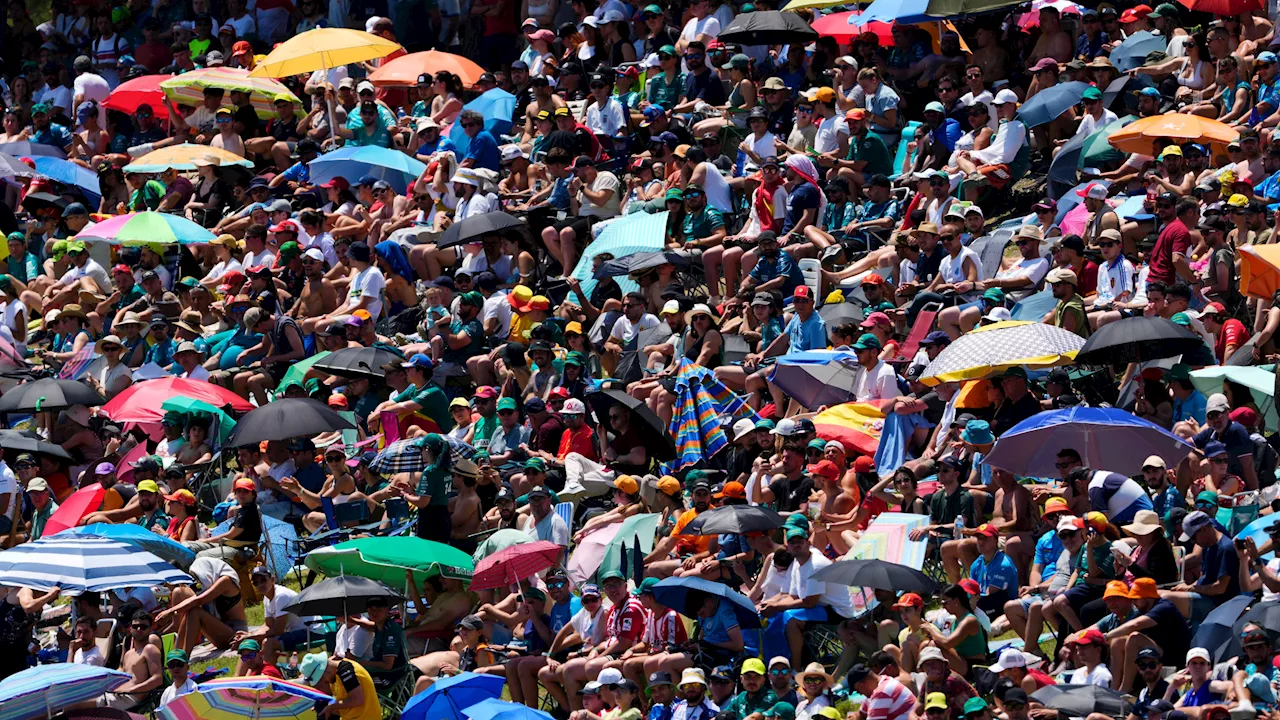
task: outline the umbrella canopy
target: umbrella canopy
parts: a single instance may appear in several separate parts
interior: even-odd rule
[[[381,58],[402,49],[400,45],[369,33],[345,28],[317,28],[298,34],[279,44],[264,58],[260,60],[249,74],[254,77],[282,78]]]
[[[848,4],[843,0],[790,0],[782,9],[785,11],[794,11],[829,8]]]
[[[421,438],[410,438],[402,440],[395,441],[379,452],[370,466],[371,470],[382,475],[419,472],[426,468],[426,464],[423,456]]]
[[[275,400],[251,411],[239,420],[234,431],[226,443],[226,447],[238,447],[242,445],[256,444],[263,440],[284,440],[297,437],[309,438],[323,433],[354,429],[354,425],[326,405],[310,398],[286,398]]]
[[[677,368],[676,383],[677,396],[675,408],[669,431],[676,439],[676,454],[675,469],[680,470],[693,466],[714,455],[730,443],[721,421],[727,418],[748,418],[754,423],[760,421],[759,417],[744,400],[719,382],[711,371],[682,357]]]
[[[603,546],[604,550],[595,569],[595,573],[597,577],[614,570],[621,572],[625,577],[634,579],[637,584],[642,580],[643,567],[637,568],[634,562],[634,555],[639,554],[641,559],[652,552],[659,515],[655,513],[644,513],[634,515],[623,522],[609,525],[618,528]]]
[[[615,405],[622,405],[631,411],[630,426],[643,435],[649,457],[664,461],[675,459],[675,446],[671,437],[664,429],[661,421],[656,415],[643,401],[632,397],[623,391],[610,389],[591,392],[587,394],[588,404],[596,416],[598,423],[609,428],[608,410]]]
[[[1136,120],[1133,115],[1126,115],[1099,128],[1087,136],[1081,149],[1081,153],[1077,163],[1077,168],[1094,167],[1123,160],[1126,155],[1109,144],[1109,139],[1113,134]]]
[[[813,21],[810,26],[822,37],[831,37],[841,44],[849,44],[864,32],[871,32],[877,36],[881,47],[892,47],[894,43],[892,32],[893,22],[867,21],[862,17],[863,13],[859,9],[825,15]]]
[[[757,11],[738,14],[720,33],[719,38],[722,42],[752,45],[805,44],[815,41],[819,35],[813,28],[798,15],[792,12],[770,11]]]
[[[27,668],[0,681],[0,720],[35,720],[52,716],[57,711],[70,705],[94,700],[132,680],[132,674],[86,664],[56,663]]]
[[[532,538],[524,531],[511,528],[502,528],[491,534],[481,542],[472,556],[473,560],[477,562],[490,555],[501,551],[514,545],[524,544],[533,542]]]
[[[0,449],[22,452],[39,453],[71,461],[71,455],[59,445],[53,444],[28,435],[25,431],[7,430],[0,430]]]
[[[1239,282],[1241,292],[1249,296],[1270,299],[1276,291],[1280,289],[1280,245],[1245,245],[1240,248],[1241,266]]]
[[[553,720],[551,715],[545,712],[528,707],[522,704],[495,699],[486,699],[466,709],[466,716],[472,720]]]
[[[1181,4],[1194,11],[1224,16],[1234,16],[1259,10],[1263,7],[1261,0],[1178,0]]]
[[[1219,121],[1191,114],[1170,113],[1139,119],[1112,134],[1108,140],[1111,145],[1122,152],[1133,154],[1156,155],[1156,142],[1167,139],[1179,144],[1191,143],[1210,144],[1215,146],[1215,151],[1224,151],[1226,145],[1239,138],[1239,132],[1234,128]]]
[[[1077,406],[1039,413],[1018,423],[1004,433],[984,460],[988,464],[1022,476],[1053,477],[1057,471],[1055,464],[1058,451],[1070,448],[1078,451],[1085,466],[1133,475],[1139,473],[1144,459],[1152,455],[1161,456],[1172,468],[1195,447],[1163,428],[1122,409]]]
[[[962,336],[942,351],[929,365],[920,381],[931,386],[944,382],[985,378],[1015,366],[1034,368],[1052,367],[1071,363],[1084,342],[1083,338],[1066,330],[1037,322],[1005,321],[975,328]]]
[[[416,86],[418,77],[423,74],[435,75],[442,71],[446,71],[458,76],[465,87],[471,87],[476,84],[485,71],[480,65],[463,56],[432,50],[404,55],[386,62],[369,75],[368,79],[377,87],[394,86]]]
[[[769,381],[806,408],[814,409],[822,405],[833,406],[852,400],[854,383],[858,367],[856,352],[816,350],[788,354],[779,358],[769,376]]]
[[[455,675],[442,677],[423,692],[416,695],[406,704],[400,715],[402,720],[467,720],[470,716],[464,711],[486,700],[500,699],[506,680],[500,676],[467,672],[461,672]]]
[[[165,720],[228,720],[232,718],[251,718],[255,720],[273,718],[296,718],[303,720],[315,717],[314,709],[317,702],[333,702],[334,698],[304,685],[265,676],[247,676],[249,677],[217,678],[198,684],[195,691],[176,698],[157,711],[156,716]]]
[[[742,629],[747,630],[761,627],[760,619],[753,603],[745,596],[721,583],[711,581],[695,576],[665,578],[654,586],[654,595],[657,602],[688,617],[696,617],[700,608],[689,606],[688,597],[691,591],[698,591],[721,598],[721,601],[729,603]]]
[[[140,105],[149,105],[158,121],[168,119],[168,111],[164,101],[164,93],[159,84],[175,76],[168,74],[140,76],[122,83],[115,88],[102,103],[104,107],[131,115],[135,115]]]
[[[204,401],[216,407],[229,407],[236,412],[247,412],[254,409],[253,405],[232,391],[204,381],[186,379],[169,376],[134,384],[114,397],[102,407],[101,413],[118,423],[133,422],[143,424],[153,424],[161,421],[165,412],[162,408],[163,403],[171,397],[183,396]]]
[[[1033,693],[1030,697],[1047,707],[1058,710],[1070,717],[1085,717],[1094,712],[1115,717],[1123,717],[1125,709],[1125,700],[1123,695],[1117,691],[1095,685],[1060,685],[1048,685]]]
[[[512,128],[511,120],[514,113],[515,103],[515,96],[499,88],[492,88],[464,105],[464,110],[471,110],[480,114],[484,120],[484,128],[496,137],[510,133]],[[471,140],[460,123],[455,122],[450,129],[448,138],[457,148],[466,148],[470,146]]]
[[[852,302],[842,302],[824,305],[817,311],[829,327],[850,323],[860,323],[863,319],[863,309]]]
[[[1140,31],[1127,37],[1113,49],[1109,56],[1113,64],[1120,73],[1125,73],[1144,64],[1148,54],[1155,51],[1164,51],[1167,47],[1167,38],[1152,33],[1148,31]]]
[[[301,100],[279,81],[265,77],[254,77],[246,70],[229,67],[211,67],[193,70],[160,82],[159,86],[166,98],[174,102],[197,107],[202,104],[205,88],[220,88],[227,92],[238,91],[250,93],[250,103],[259,118],[265,119],[279,117],[273,104],[279,100],[286,100],[294,104],[296,109],[301,109]]]
[[[48,156],[66,158],[66,153],[60,148],[50,144],[32,142],[28,141],[16,141],[18,142],[0,143],[0,152],[6,153],[15,157],[25,157]]]
[[[560,558],[563,547],[555,543],[540,540],[532,543],[515,545],[483,559],[475,566],[471,586],[472,591],[495,589],[515,584],[537,573],[554,566]]]
[[[838,561],[813,574],[812,580],[851,586],[891,591],[914,592],[926,596],[931,596],[939,590],[939,585],[921,571],[898,563],[877,559],[852,559]]]
[[[131,587],[150,587],[163,584],[191,584],[192,578],[158,557],[131,544],[94,536],[53,535],[0,552],[0,583],[44,591],[57,587],[67,596]]]
[[[335,616],[356,615],[365,612],[366,601],[372,598],[386,598],[391,605],[397,604],[405,600],[403,596],[380,582],[357,576],[341,576],[328,578],[302,590],[292,604],[284,609],[300,617],[317,616]]]
[[[86,384],[78,381],[53,378],[44,378],[30,382],[19,384],[0,396],[0,412],[13,413],[50,412],[65,409],[75,405],[94,406],[102,405],[107,401]]]
[[[299,362],[292,364],[277,387],[277,392],[291,384],[302,384],[307,373],[317,362],[331,354],[331,351],[321,351]]]
[[[46,522],[44,531],[45,535],[52,535],[76,526],[88,515],[99,510],[106,491],[99,483],[94,483],[78,489],[69,496],[53,513]]]
[[[132,545],[151,553],[177,566],[184,568],[189,566],[195,560],[195,552],[181,544],[137,525],[127,524],[92,523],[88,525],[66,529],[57,534],[61,536],[85,536],[100,537]]]
[[[1016,115],[1029,128],[1051,123],[1067,111],[1081,102],[1082,94],[1090,85],[1079,81],[1071,81],[1058,84],[1038,92],[1029,100],[1019,107]]]
[[[195,160],[204,158],[216,159],[218,166],[225,167],[229,166],[252,167],[252,162],[244,158],[222,149],[198,144],[184,143],[152,151],[125,166],[125,172],[150,173],[158,173],[170,168],[182,171],[192,171],[196,169]]]
[[[265,565],[278,582],[283,582],[287,575],[295,566],[287,551],[291,545],[295,545],[298,539],[297,532],[292,523],[286,522],[264,514],[262,518],[264,536],[266,540],[263,550]],[[218,535],[229,531],[235,518],[229,518],[211,530],[213,535]]]
[[[1280,601],[1271,600],[1259,603],[1250,608],[1241,616],[1236,625],[1237,632],[1233,632],[1232,637],[1239,639],[1239,631],[1245,624],[1254,623],[1268,631],[1273,638],[1280,633]]]
[[[426,164],[403,152],[377,146],[349,146],[324,154],[311,162],[312,183],[321,184],[337,177],[343,177],[353,184],[361,177],[368,176],[388,182],[398,194],[405,192],[411,182],[417,179],[426,169]]]
[[[216,421],[217,426],[216,433],[211,433],[217,443],[224,443],[234,429],[236,422],[226,414],[223,410],[203,401],[185,397],[173,397],[164,401],[161,406],[161,410],[178,412],[187,415],[202,415],[207,416]]]
[[[485,234],[503,234],[513,229],[522,229],[526,226],[523,221],[502,211],[495,211],[469,217],[460,222],[454,223],[443,233],[438,244],[439,248],[445,248],[479,241]]]
[[[352,378],[371,377],[381,378],[385,376],[384,366],[403,361],[403,356],[381,347],[361,347],[357,348],[345,348],[333,352],[313,366],[317,369],[335,375]]]
[[[305,563],[311,569],[330,577],[354,575],[378,581],[398,591],[407,592],[405,585],[405,570],[413,571],[415,582],[420,584],[429,578],[437,575],[469,582],[474,569],[474,561],[466,553],[451,546],[414,537],[371,537],[346,541],[331,547],[314,550],[307,555]]]
[[[38,171],[7,152],[0,152],[0,177],[36,178],[41,174]]]
[[[36,168],[40,174],[57,182],[77,188],[84,192],[91,201],[101,201],[101,189],[97,173],[86,167],[70,161],[58,158],[44,156],[33,158]]]
[[[156,212],[140,212],[116,216],[92,226],[76,237],[87,242],[104,242],[111,245],[140,246],[154,243],[188,245],[207,243],[215,238],[212,232],[180,215]]]
[[[667,210],[656,213],[635,213],[622,216],[607,224],[594,241],[585,248],[580,259],[570,275],[578,279],[583,293],[589,296],[598,282],[593,276],[595,255],[607,252],[616,258],[644,251],[658,251],[664,249],[668,216]],[[619,277],[617,281],[623,293],[639,290],[639,285],[628,277]]]
[[[770,509],[761,506],[739,505],[729,505],[712,509],[699,514],[682,529],[682,534],[697,535],[741,534],[751,532],[767,532],[783,526],[784,520],[781,515]]]
[[[636,253],[604,262],[599,269],[593,273],[593,278],[600,279],[610,277],[630,275],[667,264],[685,268],[691,264],[689,258],[673,251],[647,251]]]
[[[1028,30],[1039,26],[1039,10],[1046,8],[1053,8],[1061,14],[1073,14],[1079,16],[1082,10],[1081,6],[1068,0],[1035,0],[1030,5],[1030,10],[1018,17],[1017,22],[1020,28]]]
[[[1194,332],[1160,317],[1136,316],[1105,325],[1093,333],[1076,356],[1076,363],[1084,365],[1124,365],[1131,362],[1144,362],[1157,359],[1169,358],[1193,352],[1203,344],[1203,340]]]
[[[1213,366],[1191,371],[1191,380],[1196,389],[1206,396],[1216,393],[1223,393],[1225,382],[1229,381],[1249,388],[1251,396],[1263,419],[1267,430],[1274,431],[1280,428],[1280,419],[1277,415],[1274,397],[1276,375],[1273,371],[1256,366]]]
[[[1189,647],[1202,647],[1209,651],[1214,664],[1242,653],[1238,635],[1238,621],[1241,615],[1252,602],[1252,596],[1245,595],[1235,597],[1214,608],[1194,629],[1194,634]]]

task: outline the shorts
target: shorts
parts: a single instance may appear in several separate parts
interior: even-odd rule
[[[289,652],[306,649],[308,645],[309,631],[305,628],[286,632],[276,638],[284,651]]]
[[[578,216],[580,217],[567,218],[552,225],[552,228],[559,232],[565,229],[572,229],[575,234],[575,247],[579,250],[583,249],[589,243],[591,236],[589,231],[595,220],[593,216]]]

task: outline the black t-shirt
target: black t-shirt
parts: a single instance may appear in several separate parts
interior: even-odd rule
[[[1143,616],[1152,619],[1156,625],[1144,632],[1148,637],[1159,638],[1164,658],[1183,658],[1188,650],[1192,634],[1187,621],[1172,602],[1166,599],[1161,599]]]
[[[254,544],[260,541],[262,533],[262,521],[258,505],[255,503],[248,506],[241,506],[236,515],[230,527],[242,529],[240,534],[234,541],[249,544]]]
[[[299,118],[295,115],[292,121],[286,122],[278,118],[269,121],[267,133],[277,141],[295,141],[300,139],[300,135],[298,129]]]
[[[929,392],[916,399],[925,403],[928,407],[924,410],[923,415],[927,421],[936,426],[940,423],[945,410],[946,402],[935,392]]]
[[[573,157],[577,156],[578,141],[574,132],[559,130],[557,129],[548,134],[543,148],[548,151],[553,148],[561,148],[565,150]]]
[[[773,133],[778,137],[784,139],[789,135],[793,127],[795,115],[793,103],[788,100],[781,105],[777,110],[771,110],[769,113],[769,131]]]
[[[799,511],[801,505],[808,501],[814,487],[812,478],[806,472],[797,480],[791,480],[783,475],[769,484],[769,489],[774,495],[779,512],[794,512]]]
[[[996,410],[992,423],[992,431],[998,437],[1020,422],[1040,412],[1040,405],[1035,396],[1028,392],[1020,399],[1012,402],[1006,398]]]
[[[626,432],[614,438],[609,447],[620,457],[630,454],[636,447],[645,447],[645,437],[632,425]],[[610,465],[618,472],[624,474],[642,474],[648,471],[648,461],[642,465],[634,465],[615,462]],[[631,423],[639,422],[638,418],[633,415]]]
[[[610,299],[622,300],[622,289],[614,277],[608,277],[599,281],[593,289],[590,295],[591,304],[597,308],[601,308],[606,301]]]
[[[664,25],[661,29],[646,41],[646,55],[655,54],[664,46],[668,45],[675,46],[680,36],[680,31],[674,27]]]
[[[708,69],[699,75],[691,72],[687,74],[683,96],[686,101],[695,99],[699,99],[716,106],[723,105],[727,102],[723,83],[717,75]]]
[[[260,121],[252,105],[242,107],[236,108],[233,118],[235,122],[239,123],[245,128],[241,135],[245,140],[259,135]]]
[[[936,245],[932,254],[927,254],[921,252],[916,263],[916,282],[921,283],[929,283],[939,271],[941,261],[947,254],[940,243]]]

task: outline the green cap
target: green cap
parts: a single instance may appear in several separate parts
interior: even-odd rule
[[[39,114],[49,114],[50,108],[48,104],[42,102],[40,103],[36,103],[32,106],[30,111],[32,115]]]
[[[176,284],[180,287],[191,289],[193,289],[199,286],[199,281],[193,277],[187,276],[179,280]]]
[[[807,538],[811,537],[807,527],[792,526],[786,528],[785,537],[787,541],[798,537]]]
[[[1176,6],[1170,3],[1161,3],[1155,7],[1155,9],[1148,14],[1148,18],[1173,17],[1177,17],[1179,12]]]
[[[795,514],[788,516],[784,523],[784,527],[787,528],[798,527],[807,529],[810,524],[807,516],[800,514]]]
[[[24,233],[20,232],[12,232],[7,235],[7,242],[26,242],[26,237]]]
[[[531,587],[523,591],[524,596],[528,599],[531,599],[539,601],[545,601],[547,598],[546,594],[542,590],[535,587]]]
[[[1217,506],[1219,499],[1219,495],[1217,492],[1210,490],[1203,490],[1196,495],[1196,503],[1208,503]]]
[[[66,252],[69,253],[82,253],[86,251],[86,245],[83,241],[77,240],[68,241]]]
[[[967,716],[972,713],[982,712],[988,709],[988,703],[980,697],[974,697],[967,700],[963,707],[963,714]]]
[[[606,581],[614,578],[621,579],[625,579],[623,573],[618,569],[611,569],[601,572],[598,578],[602,584]]]
[[[726,64],[722,65],[721,69],[727,70],[737,68],[735,69],[745,70],[749,68],[750,62],[750,57],[742,53],[739,53],[732,56]]]
[[[776,717],[782,720],[794,720],[796,711],[794,705],[788,702],[783,701],[779,701],[763,713],[767,717]]]
[[[675,200],[683,202],[684,194],[682,190],[678,188],[672,188],[666,191],[664,198],[664,202]]]
[[[175,411],[167,411],[162,418],[162,425],[173,426],[181,426],[185,423],[185,419],[182,413]]]
[[[883,347],[879,339],[874,335],[870,333],[863,333],[853,346],[855,350],[875,349],[879,351]]]
[[[1098,88],[1094,86],[1090,86],[1083,91],[1082,98],[1084,100],[1101,100],[1103,97],[1102,91]]]
[[[983,298],[994,302],[997,304],[1003,304],[1005,300],[1005,294],[1001,288],[989,288],[983,293]]]
[[[306,394],[313,394],[317,392],[321,389],[321,384],[319,378],[309,378],[304,381],[303,387]]]
[[[660,47],[658,51],[658,55],[667,55],[676,56],[677,52],[675,47],[671,45],[665,45]]]
[[[460,304],[466,304],[478,308],[482,308],[484,304],[484,297],[478,292],[473,290],[462,294],[459,297]]]
[[[280,245],[278,249],[278,256],[281,262],[286,262],[290,260],[301,256],[302,251],[297,241],[290,240]]]
[[[824,450],[826,445],[826,440],[820,438],[816,438],[808,442],[807,448],[811,449]]]
[[[546,462],[541,458],[531,458],[526,461],[524,467],[527,470],[532,470],[545,473],[547,470]]]
[[[564,361],[566,365],[572,364],[581,367],[586,367],[588,363],[586,355],[580,351],[569,352]]]
[[[10,279],[8,275],[0,275],[0,291],[7,291],[12,288],[12,284]]]
[[[654,586],[655,586],[661,581],[657,578],[653,577],[649,577],[644,579],[632,593],[635,597],[647,592],[652,594]]]
[[[741,6],[739,10],[739,14],[751,12],[755,12],[755,6],[751,3],[746,3]]]
[[[663,13],[662,8],[655,4],[651,4],[645,6],[641,12],[648,14],[653,14],[662,15]]]
[[[1191,324],[1191,318],[1184,312],[1180,312],[1173,315],[1169,320],[1175,324],[1189,327]]]
[[[57,240],[52,244],[51,252],[54,259],[59,259],[65,255],[69,244],[69,240]]]
[[[770,419],[762,419],[755,424],[755,430],[767,430],[772,431],[777,425]]]
[[[189,662],[189,657],[187,651],[180,649],[173,649],[168,652],[166,656],[166,664],[167,664],[177,661],[185,664]]]
[[[497,404],[497,410],[519,410],[515,399],[511,397],[502,397]]]
[[[113,24],[127,21],[131,18],[131,13],[129,9],[125,7],[115,7],[111,12],[111,21]]]
[[[1190,366],[1184,363],[1177,363],[1167,371],[1165,379],[1169,381],[1180,380],[1190,380],[1191,376],[1191,370]]]
[[[261,651],[261,646],[257,640],[251,639],[245,639],[238,644],[237,651]]]

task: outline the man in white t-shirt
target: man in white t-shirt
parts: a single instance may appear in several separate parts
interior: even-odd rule
[[[106,128],[106,109],[103,103],[111,91],[111,87],[103,77],[91,71],[93,67],[91,58],[85,55],[81,55],[76,58],[73,64],[73,69],[75,73],[72,89],[73,98],[72,103],[77,108],[84,102],[96,102],[98,106],[98,115],[99,127]]]
[[[830,560],[810,545],[808,527],[792,526],[785,531],[786,547],[794,559],[786,572],[784,590],[779,594],[764,600],[758,605],[761,616],[781,615],[782,622],[769,622],[765,642],[781,642],[783,634],[790,651],[793,665],[799,664],[802,658],[804,628],[807,622],[836,623],[853,616],[853,608],[848,586],[811,580],[812,574],[832,564]]]
[[[589,78],[590,104],[586,113],[585,124],[594,134],[617,138],[627,127],[627,115],[620,101],[612,95],[613,79],[609,76],[602,73],[595,73]]]
[[[481,273],[477,278],[476,287],[486,298],[481,311],[481,322],[487,335],[498,338],[507,338],[510,332],[512,313],[512,309],[507,292],[498,290],[496,286],[496,277],[491,273]]]
[[[73,636],[68,647],[68,653],[72,663],[101,667],[105,666],[105,658],[97,647],[96,640],[96,624],[93,618],[87,617],[81,617],[76,620],[73,630]]]
[[[663,322],[646,310],[647,304],[643,295],[638,292],[632,292],[623,297],[623,315],[616,320],[604,347],[606,364],[612,369],[624,351],[628,350],[633,342],[641,332],[657,327]]]
[[[543,486],[538,486],[529,491],[528,498],[531,514],[525,521],[524,530],[534,541],[541,540],[555,543],[568,549],[570,539],[569,530],[563,518],[553,511],[549,492]]]
[[[711,0],[696,0],[691,6],[690,11],[693,17],[686,23],[676,44],[677,54],[682,56],[686,50],[689,43],[695,41],[701,42],[705,45],[719,36],[721,29],[721,22],[711,14]]]
[[[177,698],[197,691],[197,685],[189,676],[189,658],[187,652],[181,649],[173,649],[166,656],[166,667],[172,680],[171,685],[163,691],[157,709],[161,709]]]
[[[845,159],[849,145],[850,130],[844,117],[837,110],[835,90],[829,87],[823,87],[813,91],[811,97],[814,104],[814,114],[820,118],[814,141],[814,150],[820,155],[835,159]],[[825,163],[819,158],[820,164],[831,164]]]
[[[357,242],[348,247],[347,256],[356,272],[350,284],[346,301],[336,310],[327,317],[331,320],[350,315],[363,307],[376,321],[380,316],[383,308],[385,293],[385,279],[380,269],[371,263],[371,249],[366,242]]]
[[[605,620],[607,613],[607,606],[602,600],[602,595],[598,586],[594,584],[584,584],[581,588],[582,608],[570,618],[570,624],[575,632],[583,639],[585,644],[589,646],[595,646],[603,642],[605,635]]]
[[[858,368],[855,373],[853,389],[855,401],[875,403],[882,400],[892,399],[902,395],[897,384],[895,371],[891,366],[880,359],[882,344],[876,335],[866,331],[855,343],[852,347],[858,358]],[[868,320],[869,322],[876,314],[888,319],[883,313],[872,313]]]
[[[257,640],[261,643],[265,663],[274,664],[279,653],[305,648],[307,640],[307,629],[303,619],[285,609],[296,601],[298,592],[276,583],[266,566],[256,566],[250,576],[254,588],[263,595],[263,625],[252,630],[241,638]]]

